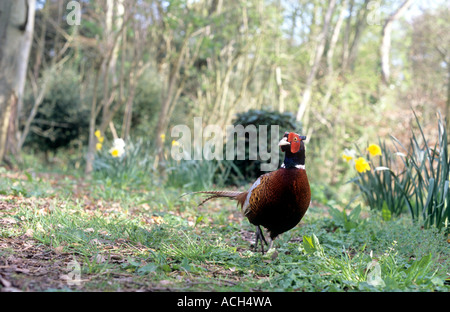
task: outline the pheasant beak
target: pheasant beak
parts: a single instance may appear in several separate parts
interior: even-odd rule
[[[287,137],[283,137],[280,141],[278,145],[281,147],[284,146],[289,145],[291,144],[287,141]]]

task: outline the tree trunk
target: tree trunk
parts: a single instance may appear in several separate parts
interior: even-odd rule
[[[41,11],[42,13],[42,17],[41,21],[42,25],[40,31],[39,38],[36,43],[36,49],[35,58],[33,70],[33,75],[35,80],[38,80],[39,74],[44,56],[45,47],[46,41],[48,19],[49,17],[50,5],[48,1],[46,1]]]
[[[170,71],[168,82],[167,90],[164,95],[161,104],[161,109],[159,115],[158,123],[156,129],[156,136],[157,142],[156,147],[158,155],[157,163],[162,162],[163,160],[163,142],[161,139],[161,135],[164,134],[168,124],[169,109],[176,92],[178,82],[180,73],[179,73],[182,62],[184,58],[185,50],[187,49],[188,43],[189,35],[187,35],[182,44],[176,60]],[[167,63],[166,66],[170,67]]]
[[[298,110],[296,119],[299,121],[302,119],[309,104],[310,98],[311,98],[312,86],[317,73],[319,67],[320,61],[323,55],[327,38],[327,34],[329,29],[331,18],[333,14],[335,8],[336,0],[330,0],[328,8],[325,18],[323,27],[321,32],[318,37],[318,43],[316,49],[312,66],[309,75],[308,75],[301,101]]]
[[[333,73],[334,69],[333,63],[333,60],[335,49],[341,30],[343,22],[345,18],[346,8],[347,10],[347,4],[348,0],[343,0],[338,18],[331,37],[328,50],[326,55],[327,59],[327,73],[330,77]]]
[[[382,42],[380,47],[381,65],[381,69],[382,81],[387,85],[389,84],[390,76],[390,57],[389,57],[391,45],[391,35],[393,22],[400,18],[403,13],[408,9],[413,2],[412,0],[406,0],[394,13],[389,16],[384,25],[382,31]]]
[[[350,69],[350,71],[353,71],[354,66],[357,56],[359,49],[360,42],[363,33],[368,24],[367,18],[368,14],[367,6],[370,2],[370,0],[365,0],[361,8],[358,12],[356,19],[355,31],[354,37],[348,52],[348,58],[344,70]]]
[[[351,22],[352,18],[351,18],[354,6],[354,0],[350,0],[350,3],[348,9],[348,13],[349,15],[346,22],[345,32],[344,33],[342,45],[342,62],[341,67],[343,71],[347,68],[348,61],[349,55],[350,38],[351,26]]]
[[[90,114],[89,127],[89,131],[88,150],[86,156],[86,161],[85,172],[86,176],[90,176],[93,170],[94,161],[95,157],[95,144],[96,146],[95,138],[95,134],[96,118],[98,114],[97,109],[97,96],[98,85],[100,77],[101,71],[101,66],[100,64],[96,71],[95,80],[93,90],[93,94]]]
[[[129,20],[125,15],[125,0],[107,0],[104,7],[105,11],[104,17],[105,21],[103,32],[104,37],[100,45],[104,48],[101,49],[98,61],[99,67],[95,69],[94,95],[91,107],[89,126],[89,135],[88,148],[86,156],[86,160],[85,173],[88,178],[92,174],[95,157],[96,145],[96,139],[94,134],[96,130],[96,121],[101,111],[101,121],[98,129],[103,134],[106,130],[112,119],[123,103],[121,99],[116,100],[118,91],[115,87],[118,83],[120,86],[123,82],[117,82],[116,69],[116,63],[119,53],[120,39],[122,36],[124,28]],[[103,97],[101,100],[101,104],[97,105],[96,93],[99,87],[100,79],[103,79]],[[114,30],[113,24],[114,20],[114,10],[117,10],[116,26],[118,29]],[[109,87],[111,82],[114,87]],[[111,105],[116,101],[115,106]]]
[[[448,62],[446,62],[447,70],[448,70],[447,81],[447,91],[446,108],[446,119],[447,129],[450,129],[450,63]],[[450,131],[449,133],[449,140],[450,138]],[[450,144],[450,139],[449,142]]]
[[[10,0],[0,2],[0,161],[5,160],[9,153],[13,154],[17,154],[18,120],[18,114],[20,110],[26,78],[27,69],[29,54],[32,42],[34,25],[35,4],[35,0]]]

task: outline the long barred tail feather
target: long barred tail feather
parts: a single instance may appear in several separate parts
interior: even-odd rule
[[[213,195],[209,197],[208,197],[202,201],[202,202],[198,204],[198,207],[202,206],[204,203],[212,199],[222,197],[217,195]]]
[[[202,201],[198,206],[202,206],[205,202],[215,198],[225,197],[227,198],[239,200],[238,196],[243,194],[243,192],[235,191],[197,191],[199,192],[186,193],[182,195],[182,196],[194,194],[207,194],[212,195]]]

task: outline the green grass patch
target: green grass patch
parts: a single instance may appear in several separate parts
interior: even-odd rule
[[[0,237],[15,240],[28,239],[32,244],[45,248],[55,256],[74,257],[80,266],[81,283],[72,287],[60,279],[58,286],[42,284],[43,290],[85,290],[112,291],[144,289],[148,290],[221,291],[449,291],[447,281],[450,270],[449,250],[445,233],[435,228],[424,229],[417,225],[412,226],[409,219],[401,217],[383,218],[381,212],[372,211],[361,205],[346,210],[314,203],[299,226],[279,237],[275,242],[277,255],[254,252],[252,246],[254,227],[241,216],[232,202],[225,200],[208,203],[205,207],[197,208],[197,198],[181,197],[177,189],[154,187],[146,192],[130,189],[126,193],[120,184],[105,186],[94,181],[81,191],[74,192],[73,185],[64,181],[59,185],[56,180],[51,183],[63,189],[49,197],[25,197],[21,193],[5,192],[0,217],[3,226]],[[2,249],[2,258],[14,255],[14,248]],[[24,180],[24,186],[33,193],[33,181]]]

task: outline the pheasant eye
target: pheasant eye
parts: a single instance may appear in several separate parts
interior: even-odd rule
[[[297,137],[294,137],[293,139],[294,141],[298,141]]]

